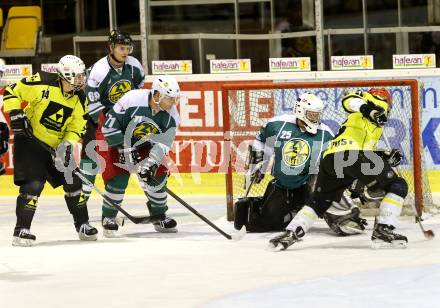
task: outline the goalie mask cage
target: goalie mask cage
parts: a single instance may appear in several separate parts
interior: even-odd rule
[[[366,90],[372,87],[383,87],[391,92],[393,99],[393,106],[383,132],[387,137],[391,147],[400,149],[404,156],[401,165],[397,168],[409,184],[409,192],[406,199],[403,213],[412,214],[412,205],[415,205],[419,214],[434,207],[427,176],[423,167],[423,155],[420,130],[421,106],[419,102],[421,88],[416,80],[395,79],[391,80],[322,81],[318,82],[257,82],[229,83],[222,86],[222,94],[224,135],[226,159],[229,159],[226,175],[227,213],[228,220],[233,220],[233,205],[236,200],[245,195],[244,180],[247,170],[248,146],[255,138],[262,125],[275,116],[288,113],[294,114],[294,107],[298,96],[307,91],[316,95],[323,100],[325,107],[322,116],[322,122],[328,126],[335,135],[341,124],[347,117],[347,113],[343,110],[341,100],[343,94],[361,89]],[[269,167],[265,173],[265,178],[261,183],[252,185],[249,196],[263,196],[266,187],[271,178]],[[369,215],[369,208],[377,213],[378,203],[359,205],[364,214]],[[378,148],[389,148],[383,140],[378,143]]]

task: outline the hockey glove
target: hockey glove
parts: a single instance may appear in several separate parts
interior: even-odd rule
[[[75,162],[74,161],[73,154],[73,146],[71,142],[67,141],[62,141],[58,146],[56,150],[55,165],[58,170],[62,171],[69,167],[71,163]]]
[[[124,148],[122,145],[117,147],[118,155],[118,162],[121,164],[125,164],[128,162],[126,161],[130,162],[131,153],[131,149],[128,149]],[[127,159],[128,157],[128,160]]]
[[[24,110],[11,110],[10,115],[11,127],[14,133],[14,136],[25,136],[31,138],[33,135],[33,131],[28,119],[26,115],[23,111]]]
[[[382,157],[387,160],[391,167],[396,167],[400,164],[403,157],[402,153],[397,149],[393,149],[390,151],[383,151],[382,153]]]
[[[360,111],[364,117],[368,118],[370,121],[378,126],[384,126],[387,122],[387,115],[384,109],[370,101],[367,102],[367,103],[360,106]]]
[[[251,182],[258,184],[262,181],[265,175],[262,171],[263,164],[263,160],[264,152],[262,151],[255,151],[250,147],[249,168]]]
[[[137,171],[140,177],[143,181],[147,181],[155,177],[158,167],[159,167],[155,160],[151,159],[152,158],[147,158],[143,163],[139,164],[138,169]]]
[[[6,123],[0,122],[0,156],[4,154],[8,151],[9,130],[9,129]]]

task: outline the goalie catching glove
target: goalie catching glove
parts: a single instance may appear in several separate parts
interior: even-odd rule
[[[344,212],[340,213],[337,211],[332,211],[331,208],[323,215],[324,220],[326,221],[329,226],[336,234],[344,236],[362,233],[367,225],[367,221],[360,217],[360,211],[358,207],[353,207],[353,208],[344,213]]]
[[[385,110],[381,107],[377,105],[370,101],[367,101],[367,103],[360,106],[360,111],[364,117],[368,118],[370,121],[378,126],[384,126],[387,122],[387,115]]]
[[[391,149],[393,150],[388,150],[380,152],[378,153],[386,160],[387,160],[391,167],[396,167],[400,164],[403,157],[402,153],[397,149]]]

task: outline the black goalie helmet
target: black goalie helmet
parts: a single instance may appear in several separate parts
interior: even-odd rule
[[[108,38],[108,43],[112,45],[118,44],[125,45],[132,45],[132,39],[129,34],[121,32],[118,30],[112,30]]]

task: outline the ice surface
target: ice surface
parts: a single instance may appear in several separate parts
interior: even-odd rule
[[[352,237],[338,237],[332,234],[323,222],[318,222],[303,241],[282,252],[266,251],[267,242],[275,234],[248,234],[239,242],[229,241],[212,229],[183,207],[170,200],[170,213],[179,223],[177,234],[157,234],[151,225],[137,225],[127,222],[116,239],[103,239],[100,225],[100,202],[98,198],[93,199],[89,207],[92,224],[98,227],[100,234],[98,242],[79,242],[63,198],[42,196],[31,230],[37,237],[37,246],[29,248],[11,247],[12,233],[15,222],[15,198],[1,197],[0,205],[0,307],[180,307],[387,307],[440,307],[440,216],[425,216],[424,226],[437,232],[437,237],[430,241],[425,240],[417,224],[409,217],[403,218],[400,231],[409,237],[409,248],[401,250],[371,250],[369,239],[373,222],[371,217],[366,234]],[[184,197],[193,207],[227,232],[233,232],[233,226],[225,220],[225,198],[192,195]],[[138,215],[147,213],[142,197],[129,197],[123,205],[130,212]]]

